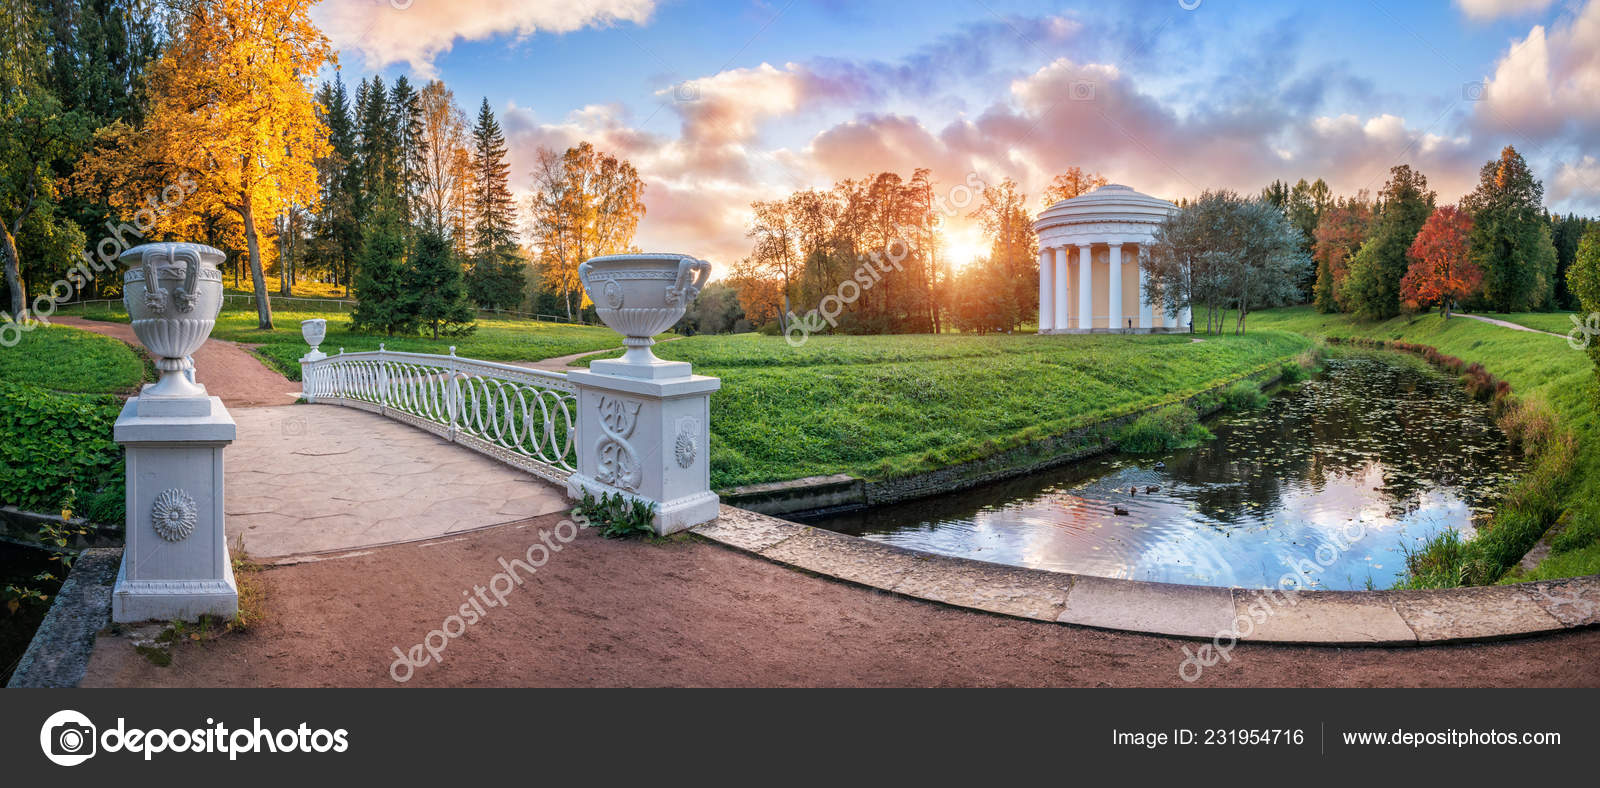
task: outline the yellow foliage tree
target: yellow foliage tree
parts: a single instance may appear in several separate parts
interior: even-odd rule
[[[177,34],[150,74],[146,125],[123,137],[121,146],[103,146],[88,164],[89,177],[104,177],[112,204],[127,215],[139,209],[151,186],[191,177],[197,187],[191,196],[161,214],[156,229],[167,234],[193,228],[220,214],[235,214],[242,225],[261,329],[273,327],[264,274],[262,232],[271,232],[271,220],[292,205],[314,209],[319,193],[315,161],[330,152],[327,128],[319,118],[310,83],[321,67],[336,57],[329,42],[307,13],[317,0],[177,0]]]

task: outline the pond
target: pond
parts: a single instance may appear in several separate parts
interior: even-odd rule
[[[42,574],[49,574],[59,578],[64,574],[60,563],[52,559],[52,554],[44,550],[0,541],[0,687],[4,687],[27,648],[36,630],[48,611],[49,603],[31,599],[17,599],[7,588],[30,588],[41,592],[53,599],[61,584],[60,579],[47,581],[35,579]],[[16,609],[12,610],[11,601],[17,601]]]
[[[1176,583],[1254,588],[1279,587],[1289,575],[1298,587],[1343,590],[1392,587],[1403,575],[1406,554],[1448,528],[1470,536],[1522,468],[1483,405],[1467,397],[1453,380],[1404,359],[1376,354],[1329,359],[1321,375],[1280,392],[1265,406],[1207,422],[1216,438],[1195,448],[1154,455],[1109,454],[1034,475],[938,497],[811,520],[813,525],[914,549],[1005,564],[1101,576]]]

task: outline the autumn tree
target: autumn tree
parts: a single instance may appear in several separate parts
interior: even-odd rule
[[[421,209],[419,215],[424,225],[432,225],[442,229],[451,227],[452,207],[458,203],[465,205],[468,180],[462,163],[470,157],[467,142],[468,118],[457,104],[453,92],[438,80],[432,80],[420,90],[418,101],[421,118],[422,161],[418,175],[418,188]],[[461,246],[457,252],[465,251],[465,229],[461,227]]]
[[[260,329],[273,328],[264,275],[261,223],[285,212],[290,204],[314,206],[319,195],[316,161],[329,153],[327,128],[319,117],[308,82],[334,54],[327,39],[309,18],[314,0],[172,0],[176,31],[168,48],[150,72],[149,108],[143,125],[119,148],[106,151],[89,166],[91,177],[119,168],[148,176],[134,188],[121,188],[109,196],[125,216],[139,210],[144,194],[191,175],[199,186],[192,195],[160,218],[164,229],[191,227],[197,219],[223,210],[239,217],[253,282]]]
[[[1097,173],[1085,173],[1079,166],[1072,166],[1066,171],[1055,176],[1051,182],[1045,189],[1042,196],[1042,202],[1045,208],[1060,201],[1077,197],[1108,184],[1108,179]]]
[[[1344,286],[1349,270],[1349,261],[1370,234],[1374,220],[1373,206],[1364,189],[1354,198],[1341,198],[1325,210],[1316,225],[1312,254],[1316,275],[1313,291],[1313,304],[1318,311],[1328,313],[1350,309],[1344,298]]]
[[[1032,220],[1026,209],[1026,196],[1011,179],[1006,178],[997,186],[985,186],[979,206],[969,214],[969,218],[977,219],[990,243],[990,254],[984,265],[992,270],[989,279],[1002,287],[1003,300],[997,302],[1004,313],[1015,316],[1010,327],[1019,326],[1025,314],[1037,310],[1039,269],[1038,264],[1037,239],[1032,229]]]
[[[569,320],[583,305],[583,294],[577,276],[578,266],[590,257],[634,251],[633,238],[645,210],[643,195],[645,186],[633,165],[622,158],[596,150],[589,142],[583,142],[559,154],[549,149],[540,149],[533,174],[534,192],[530,199],[531,230],[545,278],[560,290]]]
[[[1440,305],[1444,319],[1449,318],[1452,305],[1476,292],[1482,281],[1482,271],[1469,256],[1472,218],[1453,206],[1442,206],[1432,213],[1417,234],[1407,253],[1412,265],[1401,281],[1401,298],[1408,308],[1414,309]]]
[[[1379,195],[1381,205],[1373,234],[1350,261],[1350,271],[1345,283],[1345,295],[1354,311],[1364,319],[1387,319],[1400,313],[1400,281],[1410,266],[1407,254],[1417,233],[1433,209],[1436,194],[1427,188],[1427,177],[1407,165],[1397,165],[1391,169],[1391,177]]]

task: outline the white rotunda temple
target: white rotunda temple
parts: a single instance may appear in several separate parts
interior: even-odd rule
[[[1178,207],[1171,202],[1137,192],[1125,185],[1109,184],[1081,196],[1057,202],[1041,212],[1034,224],[1040,247],[1039,330],[1041,334],[1089,333],[1118,331],[1140,333],[1187,331],[1191,313],[1187,307],[1175,319],[1143,300],[1145,275],[1139,259],[1158,227]]]

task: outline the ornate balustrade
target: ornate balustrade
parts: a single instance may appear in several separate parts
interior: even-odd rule
[[[344,353],[313,360],[302,359],[302,390],[308,402],[346,405],[370,411],[413,425],[557,483],[564,483],[577,465],[577,388],[564,374],[457,357],[452,346],[450,356],[390,351],[381,348],[377,351]]]

